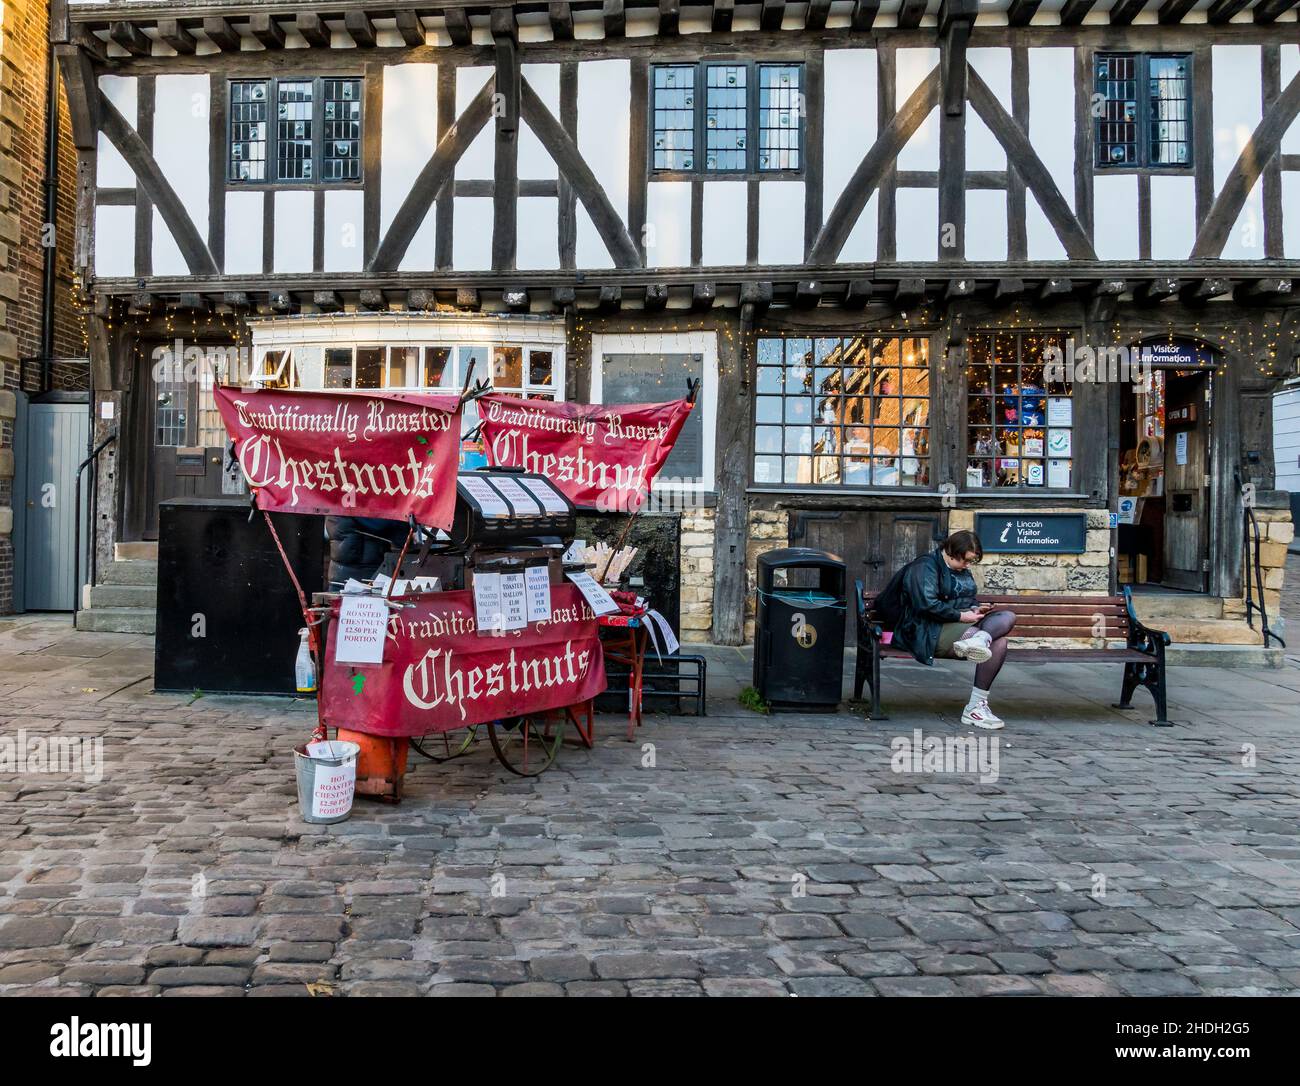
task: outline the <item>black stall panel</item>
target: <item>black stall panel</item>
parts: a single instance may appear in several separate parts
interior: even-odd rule
[[[181,498],[160,502],[157,616],[155,640],[155,690],[290,695],[295,693],[294,664],[303,620],[296,592],[261,513],[249,520],[249,501],[245,497],[230,499]],[[324,590],[327,549],[323,517],[273,513],[272,518],[287,555],[309,600],[312,592]]]

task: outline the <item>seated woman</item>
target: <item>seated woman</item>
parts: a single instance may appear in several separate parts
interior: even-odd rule
[[[961,531],[951,534],[937,550],[917,558],[895,574],[875,602],[875,608],[893,631],[892,644],[912,653],[918,661],[931,666],[935,657],[966,659],[977,663],[972,692],[961,718],[963,724],[991,730],[1003,728],[1004,722],[988,708],[989,689],[1005,661],[1008,636],[1016,621],[1011,610],[990,610],[990,605],[977,603],[975,582],[968,567],[982,559],[982,545],[973,531]]]

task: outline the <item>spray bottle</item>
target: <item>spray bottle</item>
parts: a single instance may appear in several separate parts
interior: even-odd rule
[[[317,689],[316,669],[309,642],[309,630],[304,627],[299,631],[300,641],[295,662],[295,675],[297,692],[301,694],[315,693]]]

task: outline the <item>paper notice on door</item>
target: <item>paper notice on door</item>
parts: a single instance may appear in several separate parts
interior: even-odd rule
[[[336,663],[381,664],[388,621],[388,607],[382,599],[367,595],[349,595],[342,598],[340,606],[334,659]]]
[[[473,588],[476,622],[476,632],[481,636],[495,636],[504,632],[504,617],[501,593],[501,574],[481,572],[474,574]]]
[[[500,574],[502,611],[504,617],[503,628],[507,630],[523,629],[527,625],[526,608],[526,585],[524,572]]]
[[[1047,487],[1064,489],[1070,487],[1071,461],[1062,459],[1048,459]]]
[[[1046,422],[1049,427],[1067,427],[1072,425],[1072,400],[1068,397],[1049,397],[1048,401]]]
[[[1181,430],[1176,434],[1175,449],[1175,465],[1184,466],[1188,464],[1188,439],[1189,431],[1185,430]]]
[[[598,616],[616,613],[620,610],[619,606],[602,586],[598,584],[590,574],[585,572],[570,572],[565,575],[578,588],[594,612]]]
[[[481,477],[460,475],[459,482],[478,505],[484,517],[510,517],[510,510],[505,501],[487,481]]]
[[[551,486],[545,480],[525,478],[518,481],[541,503],[545,512],[549,514],[564,514],[568,513],[568,507],[563,497]]]
[[[532,517],[541,516],[541,508],[531,495],[522,487],[518,481],[503,474],[493,479],[493,485],[513,508],[515,516]]]
[[[526,568],[525,575],[527,596],[526,605],[526,618],[529,623],[549,620],[552,612],[551,590],[548,566],[535,566]]]

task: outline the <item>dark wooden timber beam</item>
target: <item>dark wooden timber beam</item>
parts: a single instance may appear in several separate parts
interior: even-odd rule
[[[331,37],[329,29],[323,18],[317,14],[308,12],[301,12],[296,15],[295,26],[299,34],[303,36],[310,46],[320,48],[329,48],[331,44]]]
[[[1096,0],[1067,0],[1060,12],[1060,21],[1062,26],[1079,26],[1095,5]]]
[[[412,47],[425,45],[427,40],[424,26],[419,13],[412,11],[397,11],[396,16],[396,24],[405,44]]]
[[[897,282],[894,295],[895,303],[899,305],[906,305],[917,304],[925,298],[926,282],[923,278],[903,278]]]
[[[340,297],[337,292],[330,290],[318,290],[313,292],[312,302],[315,307],[322,312],[337,312],[343,309],[343,305]]]
[[[228,20],[222,17],[204,17],[202,26],[204,33],[219,49],[225,52],[238,52],[241,48],[241,37]]]
[[[662,311],[666,306],[669,292],[667,284],[649,284],[645,289],[644,309],[648,312]]]
[[[1206,302],[1230,293],[1233,289],[1233,283],[1230,279],[1210,277],[1198,280],[1194,280],[1185,285],[1181,293],[1183,300],[1190,303]]]
[[[416,288],[407,292],[405,305],[408,311],[415,312],[425,312],[434,310],[438,304],[435,294],[432,290]],[[461,300],[458,293],[457,304]]]
[[[762,0],[760,12],[760,28],[765,31],[776,31],[780,29],[784,17],[785,9],[784,0]]]
[[[1236,289],[1234,296],[1239,303],[1246,304],[1271,304],[1287,298],[1292,294],[1292,279],[1265,278],[1242,284]]]
[[[604,285],[599,288],[596,310],[603,314],[615,313],[620,310],[622,303],[622,287],[617,285]]]
[[[1140,304],[1156,304],[1179,293],[1181,285],[1178,279],[1166,277],[1160,277],[1144,282],[1138,285],[1133,292],[1134,301]]]
[[[626,20],[624,8],[624,0],[603,0],[603,13],[604,33],[606,37],[623,37],[625,34]]]
[[[851,16],[850,28],[855,31],[862,31],[871,29],[874,23],[875,18],[879,11],[880,0],[854,0]]]
[[[1253,10],[1253,19],[1256,24],[1270,24],[1276,21],[1280,16],[1294,7],[1300,0],[1261,0]]]
[[[870,300],[874,291],[874,285],[871,280],[861,279],[855,279],[848,283],[843,297],[842,304],[845,308],[858,309],[863,308]]]
[[[531,302],[528,290],[521,288],[506,290],[502,292],[502,303],[510,312],[521,313],[528,312]]]
[[[734,0],[714,0],[712,11],[712,28],[714,32],[726,32],[731,30],[734,16]]]
[[[567,41],[573,39],[574,32],[572,11],[569,2],[550,2],[548,9],[549,20],[554,39],[558,41]]]
[[[446,29],[453,45],[462,46],[469,46],[472,41],[472,33],[467,12],[464,8],[447,8],[443,12]]]
[[[1176,24],[1182,21],[1183,17],[1195,6],[1197,0],[1164,0],[1158,11],[1158,20],[1160,24],[1165,25]]]
[[[713,307],[716,300],[716,282],[697,281],[692,286],[691,308],[698,311],[707,310]]]
[[[1244,9],[1250,4],[1251,0],[1215,0],[1206,11],[1207,20],[1210,24],[1217,25],[1227,23],[1238,13]]]
[[[774,292],[773,283],[769,281],[748,281],[741,284],[739,299],[742,305],[751,305],[760,310],[765,309],[771,304]]]
[[[96,74],[90,55],[81,46],[61,44],[54,47],[68,102],[68,111],[72,130],[74,146],[79,150],[92,151],[97,147],[100,124],[99,94]]]
[[[388,307],[387,298],[382,290],[373,290],[363,289],[359,296],[359,304],[362,309],[369,311],[385,311]]]
[[[201,293],[185,291],[166,303],[166,309],[171,312],[177,312],[195,314],[203,314],[210,311],[210,303],[208,298]]]
[[[681,0],[658,0],[659,24],[659,35],[664,36],[678,36],[681,10]]]
[[[166,19],[158,21],[157,30],[159,39],[181,55],[191,55],[195,53],[197,45],[197,41],[193,34],[176,19]]]
[[[1098,281],[1092,285],[1091,292],[1093,296],[1104,297],[1119,297],[1128,291],[1128,282],[1123,279],[1107,279]]]
[[[462,287],[457,289],[455,306],[462,309],[477,310],[481,308],[481,299],[478,289]]]
[[[823,292],[821,281],[809,280],[796,283],[795,300],[795,308],[815,308],[820,304]]]
[[[551,303],[553,310],[562,312],[576,305],[576,289],[570,285],[562,285],[551,288]]]
[[[286,290],[272,290],[269,294],[268,304],[273,312],[282,313],[292,313],[296,306],[292,293]]]
[[[240,291],[231,291],[222,293],[221,305],[236,312],[249,311],[252,307],[252,303],[248,293]]]
[[[1126,26],[1132,24],[1135,18],[1145,7],[1149,0],[1117,0],[1109,13],[1109,21],[1112,26]]]
[[[1025,284],[1023,279],[1011,277],[998,279],[994,289],[994,302],[1010,302],[1018,299],[1025,293]]]
[[[135,23],[124,21],[116,21],[111,23],[109,32],[110,40],[123,48],[133,56],[149,56],[151,52],[151,41]]]
[[[1041,286],[1038,293],[1038,300],[1044,303],[1062,299],[1074,293],[1072,280],[1065,278],[1053,278],[1045,281]]]
[[[138,292],[131,295],[127,310],[128,315],[148,315],[154,312],[158,305],[158,299],[153,295],[147,292]]]
[[[958,278],[949,280],[946,285],[944,297],[947,302],[970,296],[974,294],[977,285],[974,278]]]
[[[508,8],[493,8],[490,15],[490,30],[494,44],[496,64],[495,68],[498,133],[514,133],[518,127],[520,100],[520,73],[517,43],[517,27],[514,11]]]
[[[373,23],[363,10],[350,10],[345,13],[344,25],[347,32],[359,48],[371,48],[375,47],[377,40]]]
[[[928,0],[903,0],[897,16],[897,26],[901,29],[913,29],[918,28],[928,6]]]
[[[263,13],[251,15],[249,26],[251,33],[267,50],[284,49],[286,35],[284,29],[272,15]]]
[[[1042,0],[1011,0],[1007,14],[1009,26],[1024,26],[1029,25],[1034,15],[1040,7]]]
[[[942,80],[944,113],[956,118],[963,113],[967,92],[967,47],[978,6],[978,0],[943,0],[939,15],[939,28],[942,50]]]
[[[805,13],[805,29],[810,30],[821,30],[825,29],[831,3],[831,0],[809,0]]]

